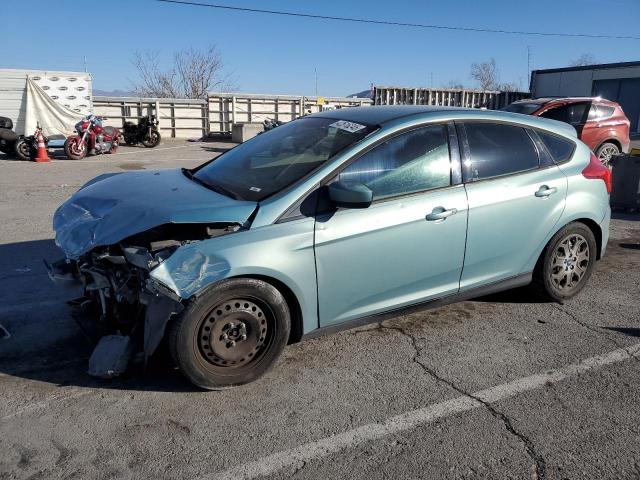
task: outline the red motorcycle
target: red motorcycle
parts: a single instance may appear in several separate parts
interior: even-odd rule
[[[120,136],[120,132],[117,128],[109,126],[103,126],[102,121],[107,118],[90,115],[85,117],[75,125],[76,135],[71,136],[66,139],[64,146],[64,150],[67,157],[71,159],[78,160],[84,158],[85,156],[103,153],[116,153],[118,146],[118,140]]]

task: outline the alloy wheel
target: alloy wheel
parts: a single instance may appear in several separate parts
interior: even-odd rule
[[[610,161],[613,156],[619,153],[618,149],[613,145],[606,145],[599,151],[598,158],[603,165],[609,167]]]
[[[553,284],[558,290],[565,291],[576,288],[580,284],[588,270],[590,259],[590,251],[588,242],[582,235],[574,233],[569,235],[559,242],[556,247],[551,260],[550,278]]]

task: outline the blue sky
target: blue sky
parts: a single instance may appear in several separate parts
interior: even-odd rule
[[[161,52],[163,61],[168,63],[174,50],[216,43],[228,71],[234,74],[238,91],[257,93],[301,94],[312,95],[315,91],[314,68],[318,69],[319,95],[344,95],[367,89],[372,82],[381,85],[414,86],[443,85],[452,81],[475,87],[469,75],[471,62],[496,58],[502,82],[516,82],[527,88],[527,44],[531,47],[532,69],[565,66],[582,53],[591,53],[602,63],[640,60],[640,41],[521,36],[417,29],[265,15],[158,3],[152,0],[114,0],[86,3],[68,0],[1,0],[0,21],[3,43],[0,68],[28,68],[58,70],[82,70],[84,54],[94,79],[94,88],[106,90],[129,89],[137,74],[130,61],[133,50],[155,49]],[[539,0],[535,2],[514,0],[474,0],[440,1],[396,0],[392,2],[349,0],[268,0],[218,0],[210,2],[247,7],[388,20],[518,30],[639,35],[640,0]]]

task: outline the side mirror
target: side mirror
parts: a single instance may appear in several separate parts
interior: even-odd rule
[[[355,184],[347,185],[341,182],[334,182],[329,185],[329,198],[335,206],[345,208],[366,208],[371,205],[373,198],[373,193],[371,189],[364,185],[359,183]]]

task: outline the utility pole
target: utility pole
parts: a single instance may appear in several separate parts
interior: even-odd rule
[[[85,54],[83,57],[84,66],[84,70],[86,74],[87,72],[87,59]]]
[[[317,98],[318,94],[318,80],[317,67],[314,67],[315,81],[315,95]]]
[[[531,48],[528,44],[527,47],[527,78],[530,85],[531,73]]]

